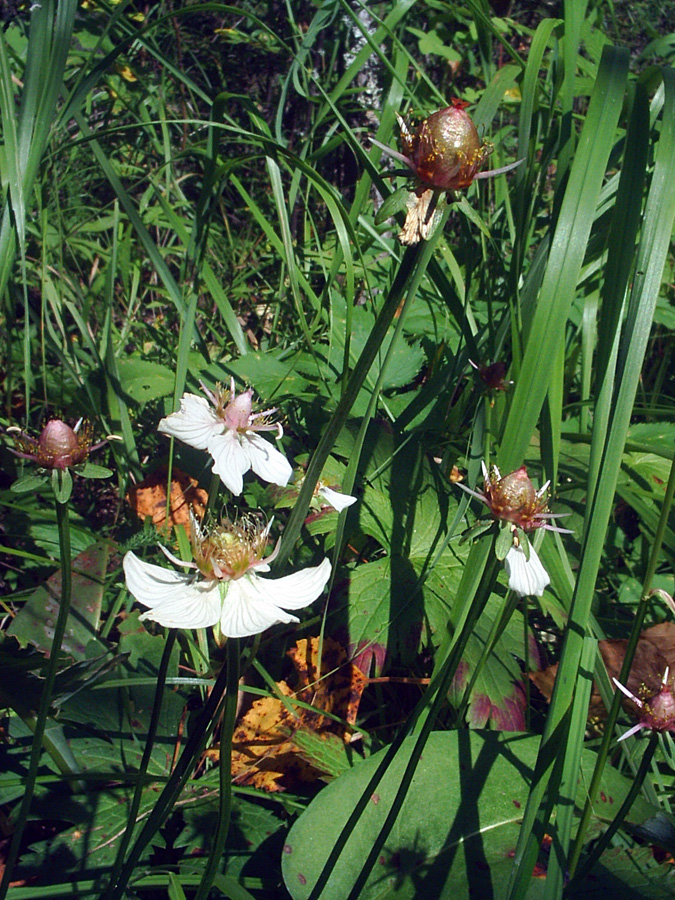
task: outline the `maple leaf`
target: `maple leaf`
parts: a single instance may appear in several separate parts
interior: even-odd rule
[[[319,639],[315,638],[300,640],[288,653],[296,671],[296,684],[292,689],[284,680],[276,684],[279,694],[290,699],[287,706],[279,697],[266,697],[255,701],[235,727],[232,746],[232,777],[237,784],[251,786],[272,792],[285,790],[301,782],[312,782],[326,774],[326,769],[340,762],[326,764],[326,760],[335,760],[338,740],[343,747],[349,743],[357,716],[360,700],[368,679],[347,657],[344,647],[328,637],[323,640],[320,674],[318,665]],[[300,733],[320,738],[324,745],[321,752],[315,741],[293,740]],[[300,700],[312,706],[312,710],[295,705],[292,700]]]

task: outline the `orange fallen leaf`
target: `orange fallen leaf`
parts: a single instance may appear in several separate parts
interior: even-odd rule
[[[162,466],[143,481],[131,487],[128,492],[126,498],[133,512],[144,521],[149,516],[157,528],[168,530],[171,526],[178,525],[189,527],[189,513],[192,508],[199,519],[203,518],[209,493],[197,487],[198,481],[175,467],[172,471],[171,489],[169,508],[169,522],[167,526],[167,486],[168,470],[166,466]]]
[[[318,678],[318,659],[319,639],[301,640],[288,653],[296,670],[296,684],[293,689],[284,681],[277,683],[279,694],[313,705],[311,710],[290,703],[288,708],[278,697],[266,697],[255,701],[235,727],[232,748],[232,775],[237,784],[257,787],[271,792],[286,790],[299,782],[314,782],[322,773],[315,760],[306,758],[293,740],[293,735],[301,729],[328,739],[328,735],[337,735],[347,742],[351,734],[351,725],[355,724],[359,703],[368,680],[357,667],[348,661],[344,648],[330,638],[324,639],[322,647],[321,674]],[[342,721],[336,721],[324,713],[339,717]]]

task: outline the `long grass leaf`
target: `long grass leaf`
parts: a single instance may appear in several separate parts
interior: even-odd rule
[[[610,151],[613,145],[616,125],[619,116],[627,72],[628,54],[623,49],[605,48],[596,83],[565,193],[534,317],[530,328],[524,357],[502,440],[499,460],[501,468],[508,472],[520,464],[535,428],[552,375],[550,361],[557,357],[584,256]]]

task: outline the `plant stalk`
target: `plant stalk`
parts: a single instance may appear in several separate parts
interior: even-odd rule
[[[0,900],[6,897],[20,850],[21,843],[34,795],[43,747],[43,743],[58,666],[59,655],[66,627],[71,600],[72,571],[71,566],[71,545],[69,527],[68,500],[62,501],[55,498],[55,503],[60,552],[61,572],[61,593],[58,612],[49,659],[47,664],[44,683],[34,730],[34,734],[24,792],[0,886]],[[59,471],[56,477],[63,481],[64,473]]]

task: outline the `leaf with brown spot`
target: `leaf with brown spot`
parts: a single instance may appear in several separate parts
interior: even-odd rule
[[[169,521],[167,526],[167,488],[168,470],[166,466],[162,466],[143,481],[133,486],[128,492],[126,498],[133,512],[143,521],[149,516],[156,528],[167,530],[172,526],[179,525],[189,527],[189,514],[192,509],[200,520],[203,516],[208,498],[208,492],[198,487],[198,481],[175,467],[172,472],[169,512]]]
[[[344,648],[330,638],[323,640],[320,678],[318,663],[319,638],[299,641],[288,653],[295,667],[297,675],[294,689],[283,681],[277,684],[279,694],[311,704],[312,710],[290,704],[290,709],[277,697],[267,697],[256,700],[235,727],[232,746],[232,774],[236,784],[254,786],[271,792],[289,789],[299,782],[314,782],[326,769],[325,760],[334,756],[334,750],[327,746],[322,753],[313,741],[301,741],[302,750],[293,738],[298,732],[309,733],[332,744],[335,735],[348,742],[351,731],[349,726],[355,723],[361,696],[368,681],[362,672],[348,660]],[[343,721],[336,721],[323,713],[339,717]]]

